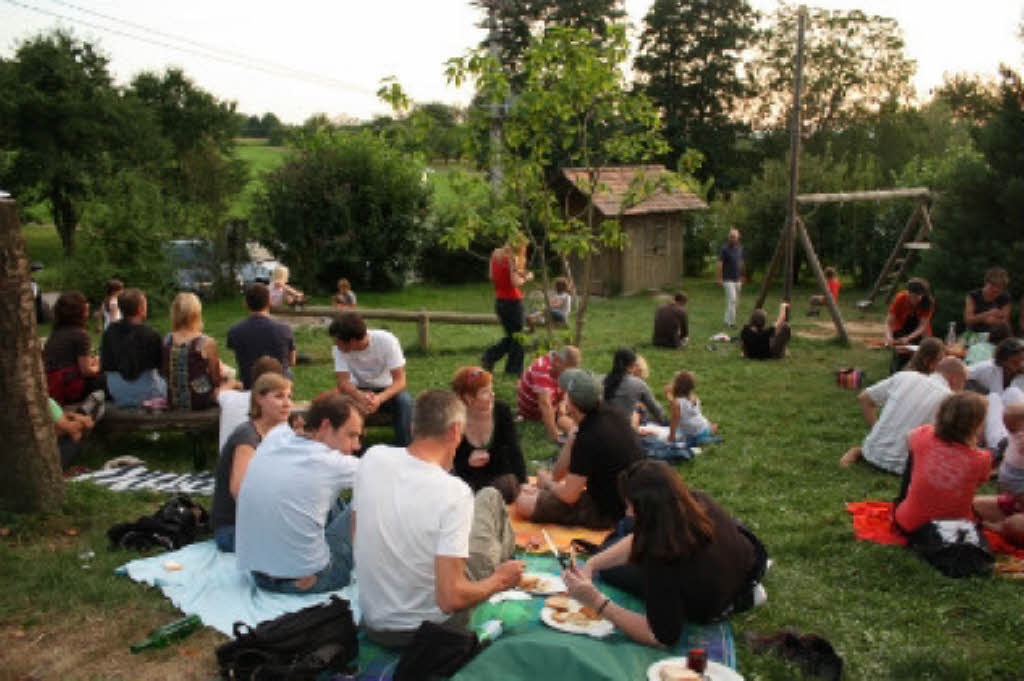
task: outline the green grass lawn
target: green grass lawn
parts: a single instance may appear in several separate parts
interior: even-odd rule
[[[605,373],[619,344],[633,345],[647,358],[656,395],[677,369],[695,370],[705,414],[719,425],[725,441],[678,469],[688,485],[706,490],[763,537],[775,564],[767,576],[768,604],[733,619],[738,641],[739,669],[748,681],[798,679],[797,669],[770,656],[755,655],[742,643],[745,632],[771,632],[785,626],[827,637],[846,661],[846,679],[872,681],[891,679],[1021,680],[1024,650],[1014,642],[1014,626],[1021,623],[1021,584],[999,578],[949,580],[902,548],[855,542],[845,503],[894,497],[898,479],[860,465],[846,471],[836,467],[837,458],[866,434],[853,391],[837,388],[833,370],[846,364],[863,367],[872,381],[885,376],[888,357],[882,352],[796,336],[787,360],[761,363],[743,360],[733,344],[709,344],[708,337],[719,330],[724,297],[714,282],[687,280],[692,340],[690,347],[678,352],[649,346],[654,299],[645,297],[593,301],[583,349],[585,368]],[[45,678],[206,678],[215,674],[211,651],[219,636],[207,631],[172,649],[143,657],[128,657],[126,646],[152,626],[174,618],[176,612],[157,592],[111,574],[132,555],[107,550],[104,532],[111,524],[153,511],[161,497],[152,493],[116,494],[84,485],[69,485],[63,513],[50,517],[0,515],[8,534],[0,540],[0,631],[13,651],[8,669]],[[431,353],[417,350],[415,324],[386,323],[407,349],[411,390],[446,385],[457,366],[479,363],[480,353],[499,336],[497,327],[431,325]],[[423,285],[390,295],[359,292],[361,305],[485,312],[492,308],[491,292],[485,284],[440,288]],[[89,445],[84,463],[94,467],[110,456],[134,453],[160,468],[186,470],[191,462],[187,442],[169,437],[156,442],[134,439]],[[333,384],[328,337],[321,326],[298,329],[297,344],[314,362],[296,369],[296,397],[307,400]],[[226,300],[205,307],[206,330],[223,343],[227,327],[242,316],[241,300]],[[554,454],[538,424],[527,423],[519,429],[529,459]],[[876,311],[863,320],[853,306],[859,292],[844,289],[842,304],[847,320],[879,322],[882,314]],[[498,372],[496,384],[500,399],[514,401],[514,381]],[[748,315],[758,290],[752,284],[744,290],[740,309]],[[798,332],[814,324],[797,304],[794,325]],[[97,553],[85,569],[78,555],[89,548]],[[64,634],[77,636],[75,645],[60,645]],[[168,321],[159,317],[152,322],[163,331]]]
[[[254,195],[261,183],[260,176],[264,173],[276,168],[282,163],[289,148],[269,146],[265,139],[254,138],[236,139],[235,152],[238,157],[250,164],[249,179],[244,189],[233,202],[230,213],[232,217],[241,218],[248,218],[253,206]]]

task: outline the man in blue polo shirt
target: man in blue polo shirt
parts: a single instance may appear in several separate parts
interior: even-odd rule
[[[338,498],[342,489],[352,489],[360,461],[350,453],[358,449],[363,423],[362,414],[349,398],[332,393],[314,400],[307,414],[304,433],[298,434],[285,423],[270,431],[260,444],[247,469],[239,492],[236,517],[236,554],[240,568],[249,571],[260,588],[283,593],[315,593],[336,590],[349,584],[353,568],[350,509]]]

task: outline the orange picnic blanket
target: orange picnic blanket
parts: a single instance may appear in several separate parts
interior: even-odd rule
[[[516,517],[514,511],[510,507],[509,515],[516,537],[516,544],[521,547],[525,547],[530,543],[540,544],[546,553],[547,547],[542,534],[542,530],[546,530],[560,552],[569,552],[571,540],[575,538],[583,539],[599,545],[612,530],[595,530],[582,527],[577,527],[535,523]]]
[[[847,511],[853,515],[854,534],[856,538],[884,545],[906,545],[906,538],[897,532],[892,523],[892,502],[867,501],[869,502],[852,502],[847,504]],[[1024,560],[1024,549],[1018,549],[1004,540],[998,533],[985,529],[984,533],[993,552],[1013,555]]]

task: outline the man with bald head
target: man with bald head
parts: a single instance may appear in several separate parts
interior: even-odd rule
[[[926,375],[916,371],[900,371],[866,389],[858,396],[865,422],[872,427],[862,446],[850,449],[840,460],[840,465],[846,467],[861,458],[880,469],[895,474],[902,474],[907,460],[907,434],[918,426],[933,422],[939,404],[946,396],[962,390],[968,377],[967,367],[960,359],[947,357],[937,363],[934,374]]]
[[[519,381],[518,392],[518,413],[524,419],[541,420],[551,441],[562,442],[575,425],[566,413],[565,392],[559,385],[559,378],[563,371],[580,366],[581,359],[580,350],[574,346],[568,345],[540,357],[530,366]]]

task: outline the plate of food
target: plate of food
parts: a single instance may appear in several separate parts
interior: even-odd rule
[[[552,628],[569,633],[583,634],[598,638],[604,637],[612,633],[615,628],[610,621],[601,617],[592,609],[583,605],[563,593],[548,597],[541,611],[541,620]]]
[[[564,592],[568,589],[561,577],[556,575],[539,573],[524,573],[521,577],[517,588],[523,591],[537,595],[550,595]]]
[[[647,671],[647,681],[702,681],[702,676],[687,668],[687,657],[676,657],[663,659],[651,665]],[[708,661],[704,678],[710,681],[743,681],[743,677],[729,667],[713,661]]]

